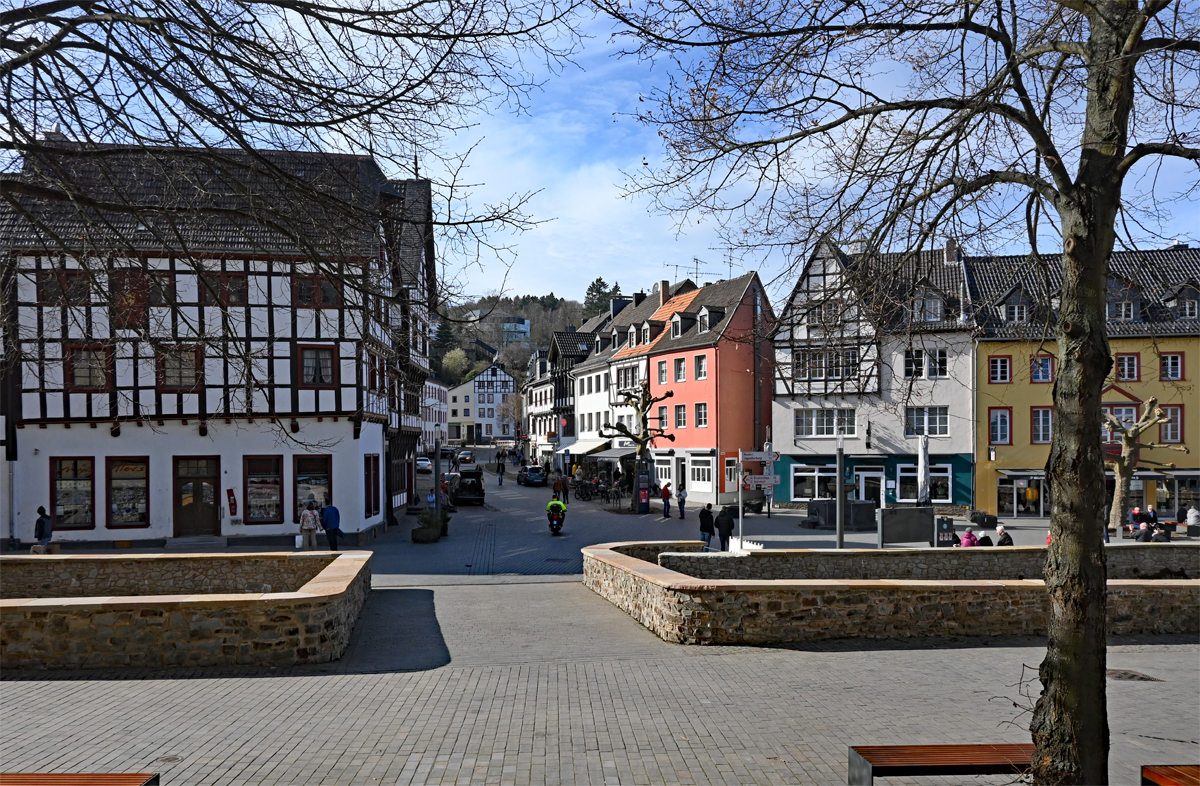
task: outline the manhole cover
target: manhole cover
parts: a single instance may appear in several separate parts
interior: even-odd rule
[[[1107,677],[1117,680],[1130,681],[1163,681],[1163,680],[1138,672],[1130,670],[1114,669],[1110,669],[1106,671]]]
[[[158,762],[171,763],[181,761],[181,757],[177,756],[168,756],[157,759]]]

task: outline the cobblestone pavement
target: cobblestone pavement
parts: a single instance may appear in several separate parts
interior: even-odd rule
[[[1027,742],[1019,681],[1042,659],[1044,644],[1034,639],[905,643],[837,642],[794,648],[702,648],[666,644],[578,583],[579,546],[606,540],[689,537],[694,522],[611,515],[573,502],[563,537],[551,538],[539,510],[548,494],[508,485],[488,488],[490,510],[463,510],[452,522],[450,539],[415,547],[394,531],[375,548],[375,587],[346,656],[337,663],[291,670],[63,674],[54,679],[6,672],[0,687],[0,771],[158,771],[166,784],[758,784],[844,784],[847,745],[863,743]],[[1140,763],[1200,761],[1200,642],[1176,637],[1113,642],[1108,667],[1139,672],[1160,681],[1109,681],[1113,783],[1135,784]],[[886,783],[1009,783],[1007,777],[892,780]],[[781,523],[779,532],[797,534],[794,524]]]

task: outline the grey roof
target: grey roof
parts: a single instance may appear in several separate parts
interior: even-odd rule
[[[1021,256],[966,257],[965,262],[975,322],[987,338],[1034,338],[1054,334],[1054,314],[1050,306],[1062,288],[1061,264],[1059,255],[1042,255],[1037,258]],[[1200,250],[1180,247],[1158,250],[1117,251],[1110,257],[1110,284],[1115,288],[1135,290],[1140,296],[1141,307],[1134,321],[1108,320],[1107,334],[1114,337],[1160,335],[1200,335],[1200,319],[1181,319],[1164,301],[1200,281]],[[1037,308],[1026,323],[1009,323],[1001,318],[998,307],[1019,288]]]
[[[559,356],[582,358],[594,349],[596,342],[595,334],[576,331],[555,331],[553,335],[553,341],[551,353],[556,349]]]
[[[26,156],[19,178],[31,187],[79,195],[78,202],[24,194],[14,197],[21,209],[0,205],[0,245],[7,249],[57,253],[66,249],[186,254],[234,253],[283,255],[375,257],[379,254],[378,221],[401,218],[402,225],[412,221],[409,210],[421,217],[398,233],[403,245],[418,253],[424,244],[430,196],[429,181],[389,181],[371,157],[314,152],[91,145],[63,142],[58,153]],[[416,239],[403,237],[410,229],[422,234]]]
[[[752,272],[733,279],[723,280],[701,288],[687,308],[687,313],[697,313],[706,306],[724,310],[720,320],[709,325],[709,329],[703,333],[699,332],[699,322],[692,323],[678,338],[672,338],[670,326],[666,327],[664,337],[654,348],[656,352],[668,352],[710,346],[718,342],[731,322],[748,289],[757,277],[757,273]],[[764,304],[767,296],[764,291]]]
[[[661,307],[658,293],[652,293],[644,298],[641,303],[635,305],[631,302],[620,311],[605,327],[603,332],[611,334],[613,330],[623,333],[627,332],[630,326],[639,325],[646,321]],[[617,350],[610,344],[608,348],[602,351],[597,348],[587,360],[577,365],[575,370],[586,370],[605,367]],[[671,298],[696,290],[697,285],[688,278],[673,285],[671,291]]]

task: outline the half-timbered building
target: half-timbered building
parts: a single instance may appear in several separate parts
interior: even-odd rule
[[[434,303],[435,266],[428,181],[390,181],[370,157],[277,151],[256,152],[106,148],[101,166],[93,155],[76,164],[66,144],[62,153],[25,161],[22,178],[52,190],[55,170],[73,167],[74,181],[88,183],[97,208],[26,195],[0,213],[0,240],[5,252],[3,325],[8,351],[0,380],[0,407],[8,428],[5,448],[16,478],[13,500],[19,540],[31,540],[37,507],[44,504],[55,520],[56,540],[132,543],[195,536],[237,538],[244,542],[278,542],[293,535],[303,506],[336,504],[351,544],[372,536],[407,499],[414,480],[412,460],[421,432],[421,388],[428,371],[428,315]]]

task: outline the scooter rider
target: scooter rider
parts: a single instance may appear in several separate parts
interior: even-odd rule
[[[552,523],[555,515],[559,516],[564,523],[565,521],[566,507],[556,494],[546,506],[548,520]]]

